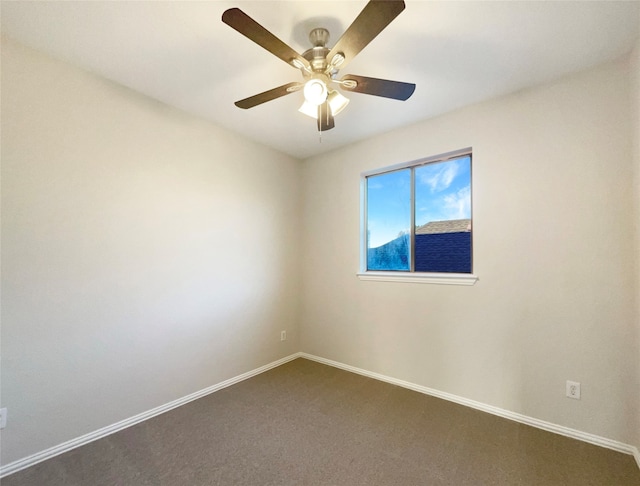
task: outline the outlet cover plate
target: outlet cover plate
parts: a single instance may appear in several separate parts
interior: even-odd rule
[[[573,399],[577,399],[579,400],[581,398],[581,394],[580,383],[578,382],[567,380],[566,383],[566,396]]]

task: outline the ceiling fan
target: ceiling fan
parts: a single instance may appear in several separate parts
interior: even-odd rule
[[[415,84],[354,75],[345,75],[340,80],[336,77],[339,70],[344,68],[348,63],[404,10],[406,4],[401,0],[370,0],[358,16],[332,48],[327,47],[329,32],[323,28],[314,28],[309,35],[309,39],[313,46],[302,54],[298,53],[238,8],[232,8],[225,11],[222,16],[223,22],[290,65],[302,72],[304,82],[293,82],[235,102],[239,108],[247,109],[298,91],[302,89],[305,101],[298,111],[317,119],[318,131],[325,131],[335,127],[334,118],[350,101],[337,91],[334,86],[343,90],[406,101],[415,91]]]

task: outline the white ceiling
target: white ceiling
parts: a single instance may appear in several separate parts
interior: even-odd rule
[[[220,21],[224,9],[238,7],[300,53],[310,47],[306,36],[313,27],[329,28],[331,47],[367,3],[363,1],[218,1],[204,2],[170,1],[104,1],[58,2],[1,1],[2,34],[58,57],[168,104],[204,118],[301,159],[467,105],[538,84],[621,56],[629,52],[639,31],[640,2],[438,2],[406,0],[406,9],[341,72],[416,83],[415,95],[405,102],[349,92],[350,104],[336,119],[336,127],[319,137],[314,120],[296,112],[303,96],[298,92],[245,111],[235,107],[233,102],[289,82],[303,79],[300,73]]]

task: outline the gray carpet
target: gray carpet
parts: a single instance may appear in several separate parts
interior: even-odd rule
[[[543,431],[449,402],[303,359],[298,359],[147,421],[4,478],[1,486],[51,485],[82,486],[121,485],[407,485],[640,485],[640,472],[633,457]]]

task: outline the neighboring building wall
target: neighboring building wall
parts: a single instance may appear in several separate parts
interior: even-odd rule
[[[468,273],[472,273],[472,243],[471,232],[452,232],[448,233],[415,234],[415,270],[418,272],[437,272]]]
[[[473,106],[363,141],[305,161],[303,173],[305,204],[303,216],[303,292],[301,332],[302,351],[565,426],[628,443],[637,441],[637,389],[638,363],[637,347],[631,338],[637,328],[633,262],[638,252],[633,233],[632,190],[633,157],[630,136],[628,60],[622,60],[561,79],[552,83]],[[473,148],[473,270],[480,280],[473,286],[361,281],[356,276],[359,266],[360,173],[465,148]],[[582,382],[582,400],[565,398],[565,380]]]
[[[422,272],[472,273],[472,246],[471,219],[433,221],[416,228],[415,255],[415,271]]]
[[[9,409],[9,421],[2,433],[2,461],[3,465],[183,397],[298,351],[296,316],[299,284],[298,249],[300,193],[300,162],[296,160],[4,39],[2,43],[2,377],[2,406]],[[288,330],[286,342],[279,342],[281,329]]]

